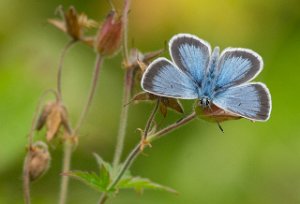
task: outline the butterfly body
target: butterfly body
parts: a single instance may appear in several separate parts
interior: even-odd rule
[[[249,82],[259,74],[263,66],[262,58],[258,54],[251,50],[242,48],[228,48],[220,53],[219,47],[215,47],[212,53],[210,44],[194,35],[186,34],[177,34],[169,41],[169,46],[172,62],[165,58],[158,58],[151,63],[146,70],[142,78],[141,85],[144,90],[153,94],[166,97],[185,99],[199,99],[198,104],[207,115],[210,110],[210,116],[218,115],[223,120],[227,114],[231,118],[238,118],[243,117],[251,120],[262,121],[268,120],[271,112],[271,97],[269,91],[265,85],[261,83],[251,83]],[[216,107],[214,111],[212,107]]]

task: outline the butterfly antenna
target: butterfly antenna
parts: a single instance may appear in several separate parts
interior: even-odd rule
[[[222,132],[223,134],[224,132],[224,130],[218,121],[217,123],[219,128]]]

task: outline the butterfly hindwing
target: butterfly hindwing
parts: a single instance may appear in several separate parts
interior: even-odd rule
[[[223,51],[221,55],[217,66],[217,70],[218,76],[216,79],[216,90],[221,89],[225,89],[234,86],[236,86],[249,81],[256,77],[263,68],[263,63],[262,58],[258,54],[253,51],[248,49],[238,48],[228,48]]]
[[[198,84],[202,84],[201,83],[205,76],[206,71],[209,61],[211,52],[211,48],[209,44],[203,40],[202,40],[195,36],[190,34],[177,34],[170,40],[169,45],[170,53],[173,61],[178,67],[180,69],[190,77],[194,81]]]
[[[143,75],[141,83],[142,88],[146,91],[156,95],[167,97],[171,97],[185,99],[194,99],[198,97],[197,92],[197,88],[193,81],[184,73],[168,60],[164,58],[158,58],[150,64]]]
[[[264,84],[260,83],[247,83],[242,85],[229,88],[226,90],[215,95],[212,102],[217,106],[225,110],[236,114],[251,120],[260,121],[265,121],[269,119],[271,110],[271,97],[268,88]]]

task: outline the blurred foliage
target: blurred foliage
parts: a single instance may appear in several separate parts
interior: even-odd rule
[[[213,46],[219,45],[222,49],[229,46],[251,48],[262,55],[265,65],[263,71],[256,80],[266,83],[272,93],[273,105],[271,119],[265,123],[254,123],[244,120],[223,123],[225,134],[221,133],[216,125],[199,120],[172,133],[163,139],[154,143],[151,149],[146,150],[146,156],[141,155],[132,168],[133,175],[141,175],[174,188],[179,192],[179,196],[161,192],[146,191],[143,196],[137,196],[130,191],[123,191],[108,203],[157,204],[173,203],[248,204],[292,204],[300,203],[300,146],[299,105],[300,43],[300,2],[296,0],[240,0],[210,1],[188,0],[133,0],[129,23],[129,42],[143,51],[159,50],[171,36],[180,32],[192,33],[210,42]],[[25,154],[26,135],[29,130],[37,101],[42,92],[49,88],[55,87],[55,79],[60,51],[68,39],[64,35],[47,23],[47,18],[53,18],[55,8],[61,4],[65,6],[74,5],[79,12],[83,11],[92,18],[98,20],[104,19],[110,7],[106,0],[88,1],[38,1],[0,0],[0,96],[1,100],[0,111],[0,203],[22,203],[22,188],[21,177],[22,165]],[[74,153],[72,169],[97,171],[97,166],[91,153],[96,152],[109,162],[112,158],[118,126],[121,101],[123,70],[120,65],[121,55],[105,61],[98,92],[87,120],[82,130],[78,148]],[[86,96],[95,56],[93,50],[86,46],[77,44],[67,55],[63,76],[63,88],[64,98],[73,121],[78,117]],[[57,203],[61,164],[62,148],[60,144],[50,147],[53,161],[48,173],[40,180],[32,184],[33,203]],[[150,104],[139,103],[130,108],[125,155],[139,139],[139,134],[135,129],[143,127],[151,108]],[[68,203],[96,203],[100,194],[72,179]],[[167,124],[182,117],[170,112],[163,124]],[[192,102],[182,101],[186,111],[191,110]],[[37,138],[44,139],[46,133],[38,133]],[[122,0],[114,0],[120,6]]]

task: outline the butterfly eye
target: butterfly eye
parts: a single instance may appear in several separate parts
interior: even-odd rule
[[[208,106],[210,102],[208,101],[210,100],[206,100],[206,106]]]

